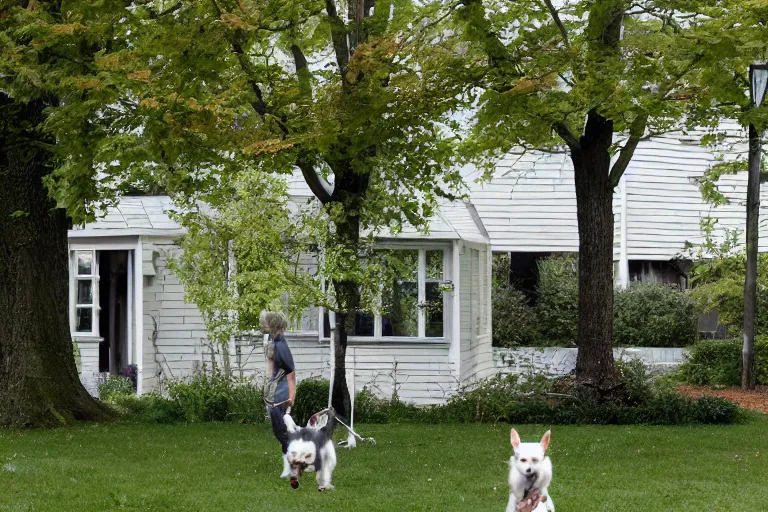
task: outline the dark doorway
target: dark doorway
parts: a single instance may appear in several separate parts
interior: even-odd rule
[[[100,345],[99,356],[99,372],[107,372],[112,376],[122,375],[129,362],[128,322],[130,321],[129,314],[128,279],[128,251],[98,251],[100,280],[99,284],[100,300],[99,330],[103,340]]]

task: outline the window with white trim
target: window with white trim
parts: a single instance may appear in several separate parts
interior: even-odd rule
[[[73,335],[99,336],[99,279],[97,251],[93,250],[72,250],[70,262],[71,286],[71,328]]]
[[[443,338],[445,334],[445,315],[446,307],[445,278],[446,252],[442,249],[398,249],[391,280],[384,284],[381,295],[381,310],[379,314],[357,312],[354,331],[348,335],[356,337],[385,339],[406,338]],[[323,312],[321,330],[324,338],[328,338],[330,334],[328,311]]]

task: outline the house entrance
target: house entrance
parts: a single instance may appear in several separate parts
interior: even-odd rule
[[[129,305],[129,251],[111,250],[96,251],[99,264],[99,331],[103,339],[99,347],[99,373],[108,373],[112,376],[125,375],[126,369],[130,363],[129,322],[130,322]]]

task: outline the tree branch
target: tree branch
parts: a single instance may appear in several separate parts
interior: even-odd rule
[[[609,180],[613,187],[618,186],[620,180],[627,168],[639,143],[642,139],[647,125],[648,118],[648,114],[642,114],[635,118],[630,128],[630,135],[620,152],[619,157],[610,171]]]
[[[580,142],[570,129],[565,123],[561,121],[553,124],[553,128],[556,132],[566,144],[572,152],[581,150]]]
[[[297,78],[299,82],[299,87],[302,94],[307,97],[312,97],[311,76],[308,67],[308,62],[303,52],[299,46],[295,43],[291,45],[291,52],[294,60]]]
[[[543,0],[552,17],[554,21],[561,33],[564,42],[566,47],[570,47],[570,45],[567,31],[561,19],[557,10],[554,6],[551,0]]]
[[[334,187],[330,184],[318,173],[314,164],[306,153],[298,156],[296,164],[301,171],[307,185],[318,200],[324,205],[331,201]]]
[[[347,38],[347,32],[345,23],[338,14],[336,7],[335,0],[326,0],[326,10],[330,20],[331,32],[331,37],[337,61],[340,71],[342,82],[346,81],[345,76],[350,57],[350,53]]]

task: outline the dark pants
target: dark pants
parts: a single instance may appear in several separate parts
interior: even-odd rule
[[[282,452],[284,455],[287,451],[288,445],[288,433],[286,425],[283,418],[288,408],[288,404],[283,404],[276,407],[269,407],[269,413],[272,425],[273,432],[278,441],[281,443]]]

